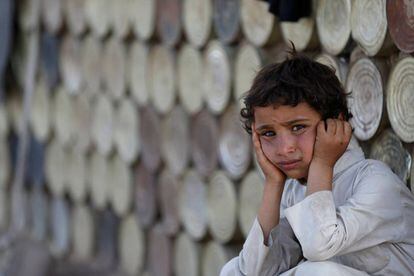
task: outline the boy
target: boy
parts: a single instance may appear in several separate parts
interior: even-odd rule
[[[221,271],[222,276],[235,275],[414,275],[414,197],[408,189],[386,165],[378,161],[365,159],[362,151],[352,133],[351,125],[347,122],[351,116],[347,107],[346,94],[331,68],[293,53],[292,57],[279,64],[268,65],[259,72],[244,100],[246,106],[241,112],[246,131],[251,134],[258,162],[265,176],[264,192],[260,209],[239,256],[228,262]]]

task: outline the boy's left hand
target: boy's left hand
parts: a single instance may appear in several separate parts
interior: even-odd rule
[[[333,168],[336,162],[342,155],[345,151],[349,143],[352,136],[352,129],[350,124],[346,121],[338,119],[326,119],[326,129],[325,126],[325,121],[320,121],[317,126],[317,132],[314,146],[314,150],[313,154],[312,163],[321,165]]]

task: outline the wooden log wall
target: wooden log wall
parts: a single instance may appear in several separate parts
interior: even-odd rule
[[[314,0],[311,16],[295,22],[281,22],[268,11],[266,2],[247,0],[20,0],[17,5],[19,40],[7,67],[1,54],[0,80],[5,80],[3,67],[10,71],[16,83],[7,87],[6,96],[0,107],[0,231],[7,229],[10,219],[8,202],[16,141],[22,113],[22,75],[27,59],[25,42],[33,29],[42,32],[39,55],[40,60],[29,121],[31,136],[27,174],[27,231],[33,239],[47,243],[54,257],[88,263],[114,271],[113,275],[218,275],[221,266],[238,253],[257,213],[263,192],[263,177],[254,157],[249,137],[242,128],[239,116],[242,96],[249,88],[255,74],[263,65],[284,59],[290,42],[295,44],[297,50],[334,69],[345,89],[352,94],[348,102],[353,116],[351,123],[367,157],[382,160],[413,190],[414,186],[414,167],[411,163],[414,156],[414,7],[412,1]],[[0,38],[11,34],[0,25]],[[10,37],[0,41],[0,47],[10,42]]]

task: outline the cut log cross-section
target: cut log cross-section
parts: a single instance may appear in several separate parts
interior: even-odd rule
[[[281,39],[281,33],[280,26],[278,22],[276,17],[268,11],[268,4],[261,1],[241,0],[241,23],[242,29],[244,34],[251,43],[256,46],[260,47],[274,43]]]
[[[363,58],[354,63],[349,72],[346,85],[347,91],[352,91],[352,97],[348,97],[348,105],[353,115],[350,121],[354,129],[354,133],[357,138],[364,141],[369,139],[374,136],[380,126],[381,122],[384,122],[384,114],[383,110],[385,107],[384,100],[386,80],[387,76],[384,71],[382,75],[380,71],[382,68],[377,67],[375,63],[369,59]]]
[[[162,221],[161,222],[165,233],[170,236],[174,235],[178,232],[180,224],[179,215],[179,197],[180,185],[181,183],[177,176],[176,176],[168,170],[164,170],[160,175],[158,185],[158,195],[160,208],[160,212],[162,217]]]
[[[232,83],[233,71],[233,49],[223,45],[217,41],[211,41],[207,46],[204,56],[204,98],[210,111],[215,114],[219,114],[223,112],[230,100]]]
[[[183,173],[190,159],[190,149],[188,146],[190,142],[190,122],[188,117],[185,112],[180,106],[176,106],[165,118],[162,123],[162,138],[161,151],[165,163],[172,173],[179,175]]]
[[[155,174],[150,171],[141,163],[138,166],[135,173],[135,190],[134,197],[135,209],[135,213],[137,217],[143,228],[149,228],[152,224],[155,218],[157,210],[156,199],[156,178]]]
[[[241,36],[240,20],[241,14],[241,0],[214,0],[214,5],[213,9],[214,13],[213,15],[215,32],[218,36],[221,42],[228,44],[236,42]]]
[[[208,222],[210,231],[215,240],[221,243],[229,242],[234,237],[237,226],[237,202],[236,191],[233,182],[227,177],[223,171],[216,171],[210,179],[210,182],[208,186],[207,198]]]
[[[213,12],[212,1],[200,0],[185,0],[183,6],[183,19],[184,29],[187,38],[191,44],[195,47],[199,48],[205,45],[207,41],[211,35],[212,29],[212,14]]]
[[[383,131],[381,135],[374,141],[371,147],[370,157],[381,161],[385,163],[392,169],[394,173],[398,175],[403,182],[406,183],[410,173],[411,157],[409,153],[403,146],[401,142],[395,133],[390,129]]]
[[[320,41],[326,52],[332,55],[337,55],[344,51],[350,40],[351,28],[351,0],[340,0],[336,1],[322,0],[318,2],[318,6],[316,16],[317,27]]]
[[[223,167],[232,179],[239,179],[246,171],[250,165],[251,155],[251,139],[245,131],[242,126],[239,115],[239,110],[237,105],[232,105],[225,112],[221,119],[219,139],[219,155],[221,163]]]
[[[410,143],[414,142],[414,63],[414,57],[407,57],[402,59],[392,68],[388,82],[387,91],[387,109],[392,128],[401,139],[405,142]]]
[[[262,201],[263,192],[264,184],[263,186],[264,180],[257,171],[252,170],[245,176],[241,183],[240,191],[239,196],[239,201],[238,217],[242,233],[246,238],[248,234],[257,215]]]
[[[355,1],[352,8],[351,24],[352,30],[352,36],[367,56],[372,56],[379,54],[387,54],[392,48],[392,41],[388,31],[388,26],[386,14],[386,0],[375,1],[364,0],[360,1]]]
[[[86,4],[84,4],[88,1],[82,0],[63,0],[64,2],[64,13],[66,17],[66,24],[71,34],[75,35],[79,35],[83,33],[86,29],[87,28],[86,19]]]
[[[413,4],[411,1],[401,0],[394,0],[392,1],[387,1],[387,5],[386,9],[387,19],[388,24],[390,33],[393,40],[397,47],[402,51],[406,53],[412,53],[414,50],[414,21]]]
[[[177,62],[178,78],[178,93],[180,101],[186,111],[191,114],[195,114],[201,110],[203,106],[203,85],[202,87],[203,78],[204,66],[202,57],[201,52],[186,43],[180,50],[178,54]]]
[[[217,150],[218,146],[218,128],[216,119],[206,110],[203,110],[199,113],[193,117],[191,125],[191,146],[192,150],[191,152],[193,161],[197,172],[204,176],[208,176],[214,171],[217,166],[218,160],[218,154]]]
[[[145,256],[145,239],[143,231],[140,227],[139,223],[134,215],[129,215],[123,219],[120,226],[119,239],[119,253],[120,265],[123,269],[126,272],[130,275],[137,275],[142,269],[144,264]]]
[[[193,170],[189,170],[184,176],[182,185],[180,186],[179,203],[180,218],[185,230],[193,239],[198,240],[202,239],[207,233],[208,220],[207,213],[207,190],[206,185],[198,174]]]

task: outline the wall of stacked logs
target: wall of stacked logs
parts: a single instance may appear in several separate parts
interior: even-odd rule
[[[11,222],[9,197],[20,137],[19,130],[23,114],[23,78],[28,59],[28,39],[33,32],[40,32],[38,62],[29,118],[29,146],[27,151],[24,195],[25,207],[25,229],[32,239],[46,243],[55,257],[88,262],[127,275],[217,275],[224,264],[238,253],[254,219],[261,200],[263,179],[254,157],[249,136],[243,130],[239,116],[242,95],[249,89],[252,79],[261,66],[285,59],[291,40],[299,51],[333,68],[346,90],[352,93],[348,102],[353,116],[351,123],[367,157],[385,161],[409,188],[414,189],[414,168],[411,164],[414,151],[414,3],[401,0],[313,1],[312,16],[295,22],[281,22],[268,11],[264,1],[237,0],[19,0],[15,7],[17,19],[14,35],[0,23],[0,81],[4,81],[7,67],[16,80],[14,85],[7,85],[0,107],[0,227],[5,230]],[[14,40],[11,59],[6,63],[9,39],[13,35]]]

